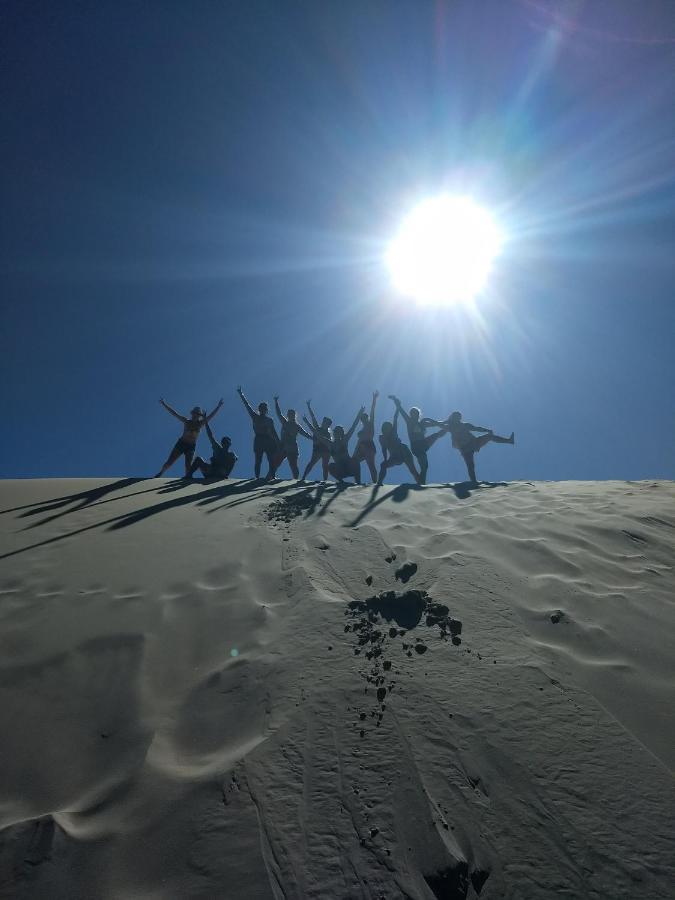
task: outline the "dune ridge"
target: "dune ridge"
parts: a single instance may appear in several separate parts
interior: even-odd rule
[[[672,482],[528,483],[369,488],[240,481],[209,483],[130,479],[0,481],[0,896],[16,898],[416,898],[672,898],[675,809],[675,656],[675,486]]]

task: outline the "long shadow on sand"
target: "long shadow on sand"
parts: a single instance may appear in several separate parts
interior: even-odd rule
[[[461,500],[468,499],[474,491],[490,488],[510,486],[505,482],[482,482],[478,483],[470,482],[450,483],[442,485],[422,486],[407,484],[402,484],[389,491],[378,498],[380,487],[374,485],[370,500],[356,518],[348,523],[346,527],[356,527],[376,508],[387,501],[398,503],[404,502],[408,497],[411,491],[417,492],[433,490],[442,490],[449,489],[453,490],[457,498]]]
[[[73,504],[71,509],[44,520],[45,522],[69,512],[73,512],[98,502],[109,493],[122,489],[147,479],[137,478],[124,478],[107,485],[100,485],[89,490],[71,494],[45,501],[41,501],[0,511],[3,514],[25,510],[21,515],[21,518],[49,513]]]
[[[81,534],[98,529],[117,530],[133,525],[150,517],[174,508],[195,503],[199,505],[212,500],[216,500],[228,494],[254,490],[260,483],[255,481],[239,482],[224,485],[220,482],[211,482],[213,486],[201,491],[177,494],[180,489],[185,487],[185,482],[178,480],[162,487],[148,490],[159,495],[166,494],[176,494],[172,498],[161,503],[152,504],[141,509],[111,517],[71,531],[32,544],[0,555],[0,559],[9,558],[40,547],[56,543]],[[51,521],[51,517],[39,524]],[[76,507],[82,508],[91,503]],[[135,494],[125,495],[133,498]],[[89,495],[93,492],[83,492]]]

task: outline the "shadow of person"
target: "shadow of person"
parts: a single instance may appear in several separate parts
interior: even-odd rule
[[[468,499],[474,491],[488,488],[501,487],[507,487],[510,483],[502,482],[478,482],[467,481],[459,483],[450,483],[436,486],[442,489],[452,489],[458,499]]]
[[[114,491],[118,491],[137,483],[146,480],[141,478],[123,478],[109,484],[96,486],[89,490],[67,495],[48,501],[41,501],[11,510],[3,510],[2,513],[24,509],[19,518],[24,518],[54,512],[39,521],[26,526],[23,530],[29,530],[43,525],[58,519],[63,516],[80,511],[86,507],[103,502],[103,498]],[[156,487],[149,490],[155,491]]]
[[[386,501],[389,500],[396,503],[404,502],[408,497],[411,491],[416,491],[421,490],[420,486],[406,483],[398,485],[387,493],[376,499],[380,486],[374,484],[370,500],[356,518],[347,525],[347,527],[355,527],[359,524],[376,508]]]

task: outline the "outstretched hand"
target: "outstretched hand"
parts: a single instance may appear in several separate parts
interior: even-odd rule
[[[398,399],[395,395],[391,394],[390,393],[389,397],[392,401],[397,402],[398,400]]]
[[[279,399],[279,395],[274,395],[273,398],[276,401],[280,400]]]
[[[241,385],[238,385],[236,391],[237,389],[237,392],[241,397],[242,393],[242,389]]]
[[[376,389],[373,393],[373,399],[377,399],[379,396],[379,391],[377,390]]]

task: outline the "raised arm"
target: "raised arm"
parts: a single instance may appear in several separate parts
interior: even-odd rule
[[[274,400],[276,413],[282,426],[286,426],[287,422],[286,418],[284,417],[280,408],[278,395],[274,395]]]
[[[237,391],[244,405],[252,419],[256,419],[255,418],[257,414],[248,401],[244,395],[241,386],[237,386]]]
[[[373,430],[375,427],[375,411],[377,399],[379,395],[379,391],[374,391],[372,397],[371,409],[370,414],[370,419]]]
[[[357,413],[354,421],[350,428],[346,434],[346,441],[348,442],[353,435],[356,428],[360,420],[361,415],[365,412],[365,407],[362,406]]]
[[[208,419],[205,422],[205,424],[207,435],[214,451],[220,449],[220,446],[215,439],[211,430]]]
[[[297,422],[298,428],[298,433],[309,439],[313,439],[313,434],[309,432],[302,428],[302,426],[298,423]]]
[[[318,422],[314,413],[311,406],[311,400],[307,400],[306,402],[311,417],[312,423],[315,428],[318,428],[319,426]]]
[[[394,435],[398,438],[398,434],[397,430],[398,424],[398,418],[400,411],[405,416],[399,402],[393,418],[392,426]]]
[[[174,409],[162,399],[160,399],[161,405],[172,415],[181,421],[181,422],[186,423],[187,421],[186,417],[181,415]]]
[[[409,424],[410,418],[403,408],[400,399],[394,395],[389,395],[390,399],[392,399],[396,406],[396,412],[402,415],[407,425]]]
[[[205,423],[208,423],[219,411],[223,405],[223,399],[221,398],[216,406],[211,413],[208,414],[205,418]]]

